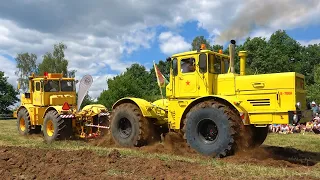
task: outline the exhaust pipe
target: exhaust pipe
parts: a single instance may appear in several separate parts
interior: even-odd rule
[[[247,52],[245,51],[241,51],[239,52],[240,62],[240,74],[241,76],[245,75],[245,71]]]
[[[230,45],[229,43],[229,48],[230,64],[230,69],[231,73],[235,73],[234,66],[235,49],[235,47],[236,41],[234,40],[229,41],[232,43]]]

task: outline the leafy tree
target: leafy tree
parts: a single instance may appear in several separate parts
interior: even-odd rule
[[[320,65],[316,65],[318,66],[315,66],[314,71],[314,77],[315,83],[310,85],[307,85],[306,90],[307,88],[307,98],[308,102],[315,101],[319,103],[320,101]]]
[[[211,49],[216,52],[219,52],[219,50],[223,50],[223,46],[221,45],[213,45]]]
[[[7,77],[4,76],[4,72],[0,71],[0,114],[4,114],[9,113],[11,112],[8,107],[13,105],[19,100],[17,97],[18,93],[12,85],[7,82]]]
[[[75,73],[78,71],[74,70],[69,71],[67,72],[68,76],[68,77],[72,78],[75,78]]]
[[[66,77],[68,76],[68,72],[67,70],[68,64],[68,60],[65,59],[65,57],[64,50],[68,48],[67,47],[65,44],[61,43],[57,44],[55,44],[54,47],[53,53],[48,52],[43,56],[43,60],[42,63],[39,64],[39,73],[40,75],[44,73],[44,72],[57,73],[63,73],[63,76]]]
[[[81,105],[80,108],[81,110],[84,106],[88,105],[96,103],[95,102],[89,95],[88,93],[87,93],[83,100]]]
[[[195,37],[192,43],[192,49],[190,50],[196,50],[200,48],[201,46],[201,44],[205,44],[207,49],[213,50],[212,49],[212,48],[208,40],[203,37],[205,36],[198,36],[196,37]]]
[[[28,77],[31,76],[32,73],[37,73],[37,65],[36,63],[37,57],[35,54],[23,53],[19,53],[21,54],[17,54],[16,59],[15,57],[17,71],[15,71],[15,74],[19,77],[18,80],[20,82],[20,86],[22,90],[26,92],[28,89]]]
[[[119,99],[125,97],[136,97],[145,99],[149,101],[153,101],[157,99],[161,98],[159,90],[159,85],[158,87],[156,77],[153,66],[148,73],[145,67],[138,64],[132,64],[123,74],[117,75],[117,76],[107,80],[108,90],[104,90],[100,95],[98,99],[98,103],[104,104],[107,108],[111,108],[112,105]],[[160,70],[169,81],[169,63],[161,61],[157,65]],[[165,96],[165,91],[164,93]]]

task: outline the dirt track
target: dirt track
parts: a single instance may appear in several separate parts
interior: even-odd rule
[[[193,179],[226,179],[238,177],[242,173],[236,170],[230,172],[230,168],[218,167],[183,161],[176,161],[162,160],[158,158],[146,158],[126,156],[115,150],[111,151],[108,155],[99,155],[94,152],[86,150],[80,150],[74,151],[33,149],[29,148],[0,146],[0,177],[4,177],[4,179],[86,179],[90,178],[97,179],[139,179],[143,178],[152,179]],[[218,162],[230,164],[242,165],[243,163],[269,167],[283,168],[290,169],[294,171],[305,172],[308,170],[319,170],[319,166],[315,164],[320,162],[320,153],[304,152],[289,148],[271,147],[261,147],[250,152],[235,154],[237,155],[217,160]],[[150,152],[178,154],[188,157],[192,156],[200,158],[200,156],[181,143],[170,143],[170,138],[165,140],[165,145],[159,144],[139,149],[146,152]],[[251,175],[245,179],[259,179],[259,176]],[[313,177],[304,176],[305,179],[314,179]],[[209,158],[202,157],[204,160]],[[99,144],[101,146],[107,144]]]

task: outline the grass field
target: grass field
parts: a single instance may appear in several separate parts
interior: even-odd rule
[[[73,159],[72,163],[82,162],[86,155],[76,153],[85,150],[93,151],[93,156],[101,157],[98,160],[92,157],[92,162],[98,163],[101,171],[98,177],[113,178],[136,179],[153,178],[178,179],[181,177],[200,179],[214,178],[223,179],[308,179],[320,179],[320,135],[309,133],[304,135],[300,134],[291,134],[287,135],[277,134],[270,134],[262,147],[246,153],[236,154],[235,156],[219,159],[215,159],[204,157],[193,153],[187,154],[180,150],[177,154],[169,151],[173,149],[165,149],[165,146],[158,145],[153,148],[147,149],[140,149],[136,148],[130,149],[112,147],[98,146],[91,143],[80,141],[61,141],[50,144],[45,143],[41,135],[33,135],[24,137],[17,134],[15,120],[0,120],[0,146],[5,149],[3,152],[8,152],[20,149],[19,153],[29,151],[22,158],[28,158],[34,154],[45,152],[43,156],[47,157],[48,153],[63,152],[60,150],[75,150],[67,158],[59,160],[59,163]],[[16,176],[18,173],[28,175],[25,169],[21,169],[26,160],[18,167],[17,171],[0,171],[0,176]],[[112,155],[116,150],[122,157],[115,163],[107,163]],[[0,160],[0,169],[8,166],[7,162]],[[66,170],[61,170],[68,177],[75,178],[77,174],[67,174]],[[44,177],[51,175],[47,173],[39,172]],[[77,178],[87,176],[80,173]],[[48,163],[48,159],[40,159]],[[11,155],[13,160],[17,155]],[[98,174],[90,174],[93,177]],[[93,173],[88,170],[87,174]],[[78,160],[75,156],[79,156]]]

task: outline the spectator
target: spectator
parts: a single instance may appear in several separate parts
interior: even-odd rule
[[[310,121],[306,123],[305,132],[312,132],[313,127],[313,123]]]
[[[312,101],[311,106],[313,113],[313,117],[315,117],[316,113],[320,112],[319,111],[318,107],[314,101]]]
[[[272,131],[274,133],[275,133],[279,132],[280,128],[280,125],[278,124],[274,124],[272,128],[273,128]]]
[[[313,132],[316,134],[320,134],[320,121],[319,120],[315,120],[315,122],[313,126]]]
[[[278,132],[282,134],[286,134],[290,133],[290,129],[288,125],[287,124],[283,124],[280,126],[280,131]]]
[[[320,114],[316,113],[314,118],[312,119],[315,120],[319,121],[320,119],[319,115]]]
[[[294,133],[300,133],[301,131],[300,127],[301,128],[300,124],[298,124],[295,126],[294,127],[292,131]]]

